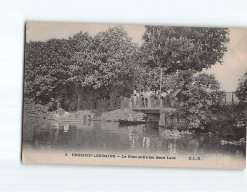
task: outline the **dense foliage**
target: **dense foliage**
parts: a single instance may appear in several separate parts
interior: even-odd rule
[[[174,27],[152,26],[146,26],[146,30],[143,36],[144,42],[141,49],[143,53],[143,63],[150,67],[163,67],[166,73],[176,72],[178,70],[190,70],[201,71],[204,69],[209,68],[217,62],[222,63],[222,59],[224,54],[227,50],[225,44],[229,41],[228,36],[227,38],[228,33],[227,29],[222,28],[190,27]]]
[[[51,98],[56,98],[66,95],[66,90],[69,84],[68,79],[70,75],[69,69],[70,63],[70,59],[74,54],[73,45],[70,40],[51,39],[51,40],[44,42],[30,42],[26,44],[25,53],[25,95],[29,98],[34,98],[36,103],[48,104],[51,100]]]
[[[247,103],[247,71],[242,78],[240,80],[239,85],[237,89],[236,93],[241,102],[242,103],[246,105]]]
[[[56,103],[59,102],[65,110],[76,110],[88,108],[90,109],[95,108],[100,101],[104,104],[102,107],[115,106],[117,97],[124,96],[129,96],[137,79],[134,78],[139,75],[138,71],[141,70],[136,62],[138,54],[138,47],[130,41],[132,40],[123,29],[122,27],[109,28],[109,31],[98,33],[94,38],[85,33],[81,32],[66,40],[53,39],[43,42],[30,42],[26,44],[25,53],[25,97],[34,99],[36,103],[44,104],[51,104],[51,108],[56,108]],[[108,103],[104,100],[110,100]]]
[[[203,73],[196,74],[191,71],[180,71],[175,74],[171,75],[166,75],[164,79],[167,81],[163,83],[164,87],[169,93],[169,98],[173,107],[174,104],[177,109],[176,115],[180,119],[184,119],[188,122],[185,127],[186,128],[194,129],[197,128],[204,128],[205,125],[211,121],[212,111],[210,108],[212,104],[212,96],[216,93],[219,88],[219,84],[213,75],[210,75]]]

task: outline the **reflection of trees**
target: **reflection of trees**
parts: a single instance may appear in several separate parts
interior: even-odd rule
[[[196,137],[192,135],[186,135],[182,137],[183,138],[178,141],[178,147],[179,147],[181,151],[188,153],[195,154],[198,152],[199,148],[200,145],[198,140],[197,137]]]
[[[184,152],[197,153],[198,150],[200,145],[197,137],[192,135],[184,135],[182,134],[178,131],[168,130],[161,128],[159,128],[159,135],[161,140],[161,146],[163,150],[168,152],[170,154],[175,154],[179,152]]]
[[[79,123],[62,123],[53,121],[46,124],[36,123],[32,126],[30,123],[30,131],[25,131],[26,134],[24,142],[32,145],[37,148],[75,149],[79,149],[82,151],[99,151],[116,152],[134,150],[138,152],[157,154],[191,154],[201,153],[206,154],[221,154],[241,156],[245,155],[245,150],[242,146],[226,145],[221,145],[220,140],[229,140],[230,138],[226,136],[206,134],[204,133],[188,134],[184,134],[184,132],[178,132],[182,136],[178,136],[175,130],[171,137],[167,136],[164,136],[165,129],[160,127],[158,132],[156,127],[148,125],[128,126],[120,126],[116,123],[93,122],[93,126],[88,126],[87,124]]]

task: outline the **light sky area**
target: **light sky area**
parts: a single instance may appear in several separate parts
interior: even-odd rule
[[[227,45],[228,50],[223,57],[223,61],[222,65],[218,64],[213,65],[211,68],[205,71],[207,73],[214,74],[217,80],[220,82],[221,90],[228,91],[235,91],[238,85],[238,81],[244,74],[247,70],[247,29],[235,28],[230,28],[229,30],[230,34],[229,35],[230,41]],[[33,22],[26,25],[26,41],[45,41],[52,38],[67,38],[81,31],[88,32],[91,36],[95,36],[99,32],[107,30],[109,28],[118,25],[110,24],[86,24],[64,23],[36,23]],[[122,25],[126,31],[132,39],[132,41],[140,45],[141,45],[142,41],[142,36],[145,31],[144,25]]]

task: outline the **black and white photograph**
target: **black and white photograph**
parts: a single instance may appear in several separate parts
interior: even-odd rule
[[[34,164],[62,164],[167,167],[235,169],[244,169],[246,156],[246,112],[247,90],[247,29],[237,28],[140,25],[95,24],[39,22],[26,22],[24,69],[22,139],[22,162]]]

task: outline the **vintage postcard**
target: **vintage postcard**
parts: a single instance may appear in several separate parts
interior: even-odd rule
[[[26,26],[23,110],[22,151],[22,163],[58,164],[164,167],[198,168],[245,169],[246,159],[246,123],[247,79],[247,29],[241,28],[228,28],[134,25],[57,23],[56,23],[28,22]]]

